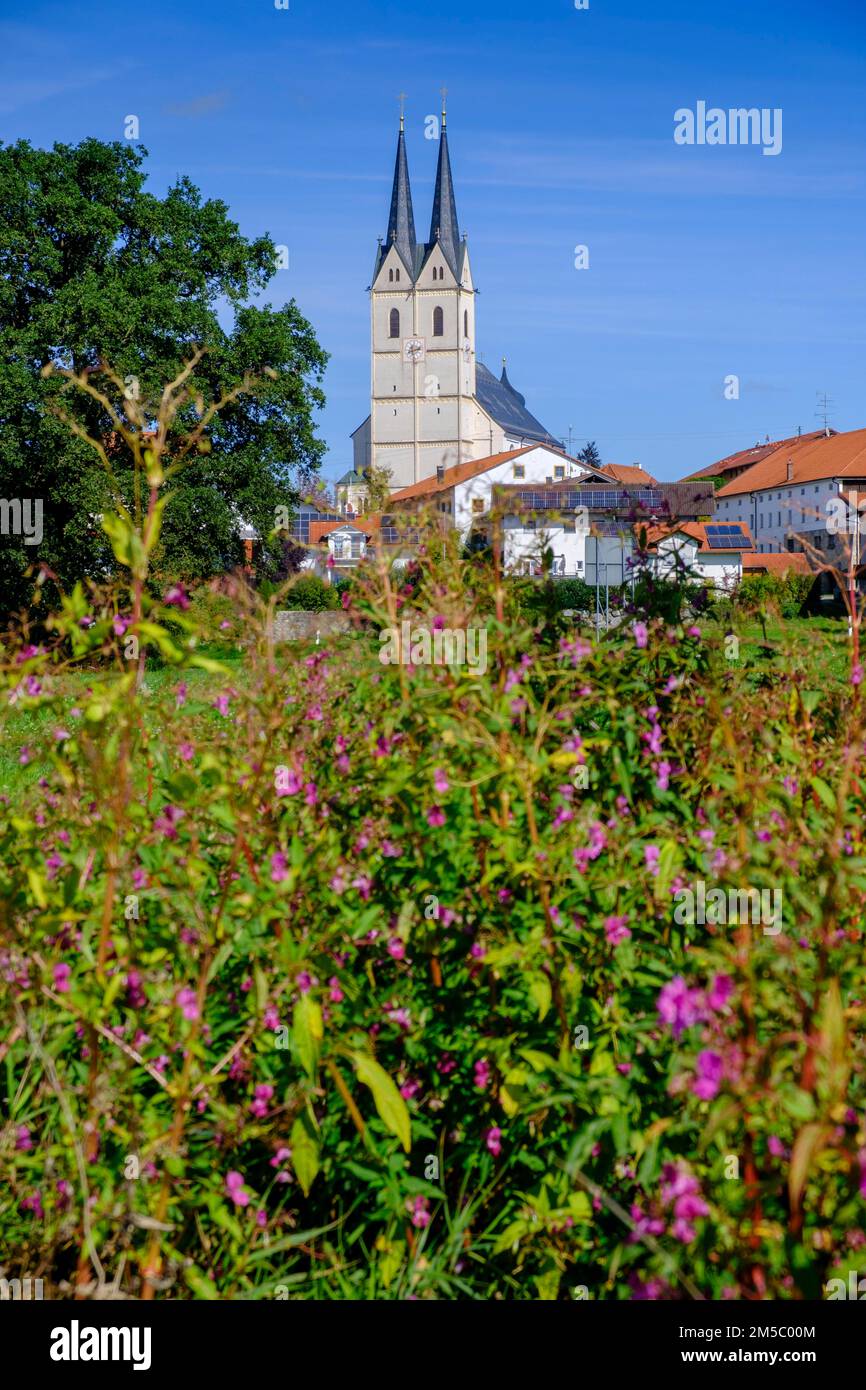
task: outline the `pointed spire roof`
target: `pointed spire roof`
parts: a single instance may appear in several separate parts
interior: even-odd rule
[[[416,250],[416,236],[404,132],[404,118],[401,114],[391,203],[385,252],[394,244],[404,263],[409,274],[413,276]]]
[[[525,397],[514,388],[508,377],[506,367],[506,360],[503,356],[502,363],[502,372],[500,380],[501,384],[508,389],[519,402],[522,407],[526,405]]]
[[[460,248],[460,237],[447,138],[445,105],[443,101],[439,154],[430,235],[430,244],[439,243],[453,272],[457,277]]]

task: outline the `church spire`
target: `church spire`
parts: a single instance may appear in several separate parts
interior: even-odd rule
[[[454,274],[458,277],[458,258],[460,247],[460,238],[447,139],[445,97],[447,89],[442,89],[443,98],[439,154],[429,243],[434,244],[438,241]]]
[[[414,279],[414,269],[416,245],[416,237],[404,129],[403,97],[401,93],[401,114],[391,203],[386,244],[386,251],[393,243],[401,256],[408,272]]]

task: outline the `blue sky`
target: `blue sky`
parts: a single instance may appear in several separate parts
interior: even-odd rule
[[[569,0],[378,0],[291,0],[287,11],[268,0],[152,0],[143,5],[30,2],[25,18],[0,21],[0,138],[38,143],[122,138],[124,116],[138,114],[154,192],[187,173],[207,196],[222,197],[247,236],[266,231],[290,249],[290,269],[277,274],[265,297],[277,305],[294,296],[331,355],[320,432],[330,447],[324,475],[333,478],[351,464],[350,434],[369,410],[369,280],[377,239],[386,229],[400,90],[407,92],[407,136],[418,236],[427,236],[437,145],[423,134],[443,83],[449,88],[449,135],[461,229],[468,229],[478,301],[478,351],[497,372],[505,355],[510,378],[551,433],[597,440],[605,461],[642,464],[661,478],[674,478],[760,439],[816,428],[817,391],[832,396],[831,422],[840,429],[866,427],[866,9],[862,0],[643,0],[595,0],[582,12]],[[679,146],[673,141],[674,111],[703,100],[716,107],[782,108],[783,151],[773,158],[756,146]],[[589,246],[589,270],[574,269],[577,244]],[[723,383],[737,374],[741,397],[726,401]]]

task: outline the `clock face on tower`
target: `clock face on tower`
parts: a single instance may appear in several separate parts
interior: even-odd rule
[[[426,352],[426,347],[425,340],[421,338],[409,338],[404,340],[403,345],[403,357],[405,362],[415,363],[420,362],[425,360]]]

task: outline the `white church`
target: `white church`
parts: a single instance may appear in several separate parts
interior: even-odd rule
[[[355,508],[365,497],[364,471],[372,467],[388,470],[392,491],[408,487],[465,463],[536,444],[563,447],[527,409],[524,397],[511,386],[504,368],[499,380],[476,357],[476,299],[466,238],[460,235],[443,108],[438,161],[429,240],[417,241],[405,141],[404,120],[401,116],[387,236],[378,249],[371,286],[371,407],[369,416],[353,434],[354,468],[336,484],[341,506]]]

